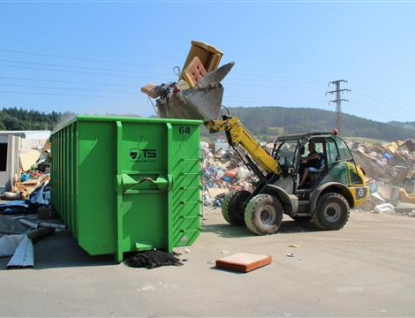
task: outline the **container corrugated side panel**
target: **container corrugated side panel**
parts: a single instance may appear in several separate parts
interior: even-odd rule
[[[115,198],[116,197],[115,186],[115,162],[117,155],[115,147],[115,123],[112,121],[98,121],[93,118],[89,120],[81,120],[77,122],[78,145],[77,180],[77,214],[76,218],[77,230],[77,237],[79,245],[91,255],[111,254],[115,252],[116,233],[115,232],[117,226]]]
[[[76,237],[76,195],[77,155],[76,124],[74,123],[60,130],[52,135],[52,172],[51,176],[52,186],[52,205],[66,224]]]
[[[181,124],[173,126],[172,154],[171,157],[173,169],[174,186],[172,192],[172,201],[170,215],[171,223],[170,227],[172,244],[173,247],[191,245],[200,234],[201,220],[201,197],[200,193],[201,183],[200,168],[201,156],[199,148],[200,136],[200,127],[196,125],[185,125]]]
[[[77,221],[78,213],[78,203],[77,199],[78,195],[78,140],[77,125],[76,121],[72,126],[72,136],[73,144],[72,148],[73,152],[72,159],[73,173],[72,171],[73,176],[72,183],[72,201],[74,221],[73,230],[73,234],[77,239],[78,231],[78,225]]]

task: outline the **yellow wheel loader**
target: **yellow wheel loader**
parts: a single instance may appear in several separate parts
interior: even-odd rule
[[[246,225],[251,232],[258,235],[274,234],[279,230],[284,213],[299,222],[312,220],[318,228],[325,230],[337,230],[342,228],[349,219],[350,209],[363,203],[370,192],[365,184],[363,171],[355,162],[346,142],[335,133],[319,132],[285,136],[277,138],[272,151],[267,150],[243,125],[238,117],[226,115],[219,117],[223,93],[221,81],[235,64],[229,63],[205,75],[195,87],[180,91],[166,87],[157,102],[157,109],[160,117],[198,119],[202,119],[210,133],[225,132],[229,143],[248,168],[253,171],[259,180],[252,193],[245,190],[233,191],[226,195],[222,205],[222,212],[226,221],[234,225]],[[314,143],[319,159],[319,166],[307,171],[307,178],[301,188],[299,186],[302,157],[309,142]]]

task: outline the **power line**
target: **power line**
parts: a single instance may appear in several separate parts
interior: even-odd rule
[[[84,74],[89,75],[110,76],[116,77],[131,78],[135,78],[135,79],[139,78],[143,78],[143,76],[132,76],[116,74],[97,73],[91,72],[76,71],[64,70],[60,70],[49,68],[32,67],[26,66],[22,66],[8,65],[0,64],[0,68],[1,67],[15,68],[22,69],[42,70],[56,72],[69,73]]]
[[[44,96],[42,95],[49,96],[60,96],[79,97],[83,97],[102,98],[107,98],[120,99],[137,100],[137,98],[133,98],[116,96],[106,96],[92,95],[72,94],[65,94],[45,93],[30,92],[14,91],[2,91],[1,89],[0,93],[13,94],[35,95],[39,95]]]
[[[10,84],[0,83],[0,86],[15,87],[34,88],[50,89],[61,90],[66,90],[85,91],[104,92],[130,94],[137,94],[138,92],[132,92],[120,91],[112,90],[92,89],[74,88],[58,87],[44,86],[30,85],[26,85]]]
[[[345,80],[337,80],[329,83],[330,86],[330,84],[335,85],[336,89],[334,91],[330,91],[326,92],[326,96],[328,94],[336,94],[336,100],[332,100],[328,103],[335,103],[336,105],[336,126],[339,133],[340,133],[341,119],[341,111],[342,113],[341,106],[341,102],[344,101],[349,101],[341,98],[341,93],[345,91],[351,91],[348,89],[340,89],[341,82],[346,83],[348,82]]]
[[[390,107],[389,108],[389,109],[392,108],[392,110],[396,110],[394,109],[398,108],[398,105],[394,104],[392,104],[383,100],[373,97],[370,96],[363,93],[357,92],[356,93],[356,94],[364,98],[371,100],[373,100],[379,103],[383,104]],[[400,105],[399,104],[399,108],[405,108],[408,112],[412,112],[413,110],[412,108],[403,106],[404,105]]]
[[[325,81],[322,79],[309,79],[303,78],[287,77],[282,75],[274,74],[276,75],[266,74],[257,74],[259,73],[254,74],[240,73],[236,72],[231,74],[240,77],[256,78],[260,78],[264,80],[262,81],[270,81],[269,79],[277,81],[286,81],[298,83],[298,82],[313,83],[322,83]]]
[[[132,71],[120,70],[114,69],[100,68],[84,66],[78,66],[66,65],[58,64],[44,63],[34,62],[20,61],[4,59],[0,59],[0,62],[13,63],[25,64],[32,65],[40,65],[58,67],[67,68],[82,69],[93,70],[114,72],[142,74],[159,75],[167,76],[171,74],[161,73],[148,72]]]
[[[238,93],[260,93],[258,94],[268,93],[271,95],[275,96],[277,94],[284,94],[282,93],[290,94],[295,93],[312,94],[319,95],[318,92],[317,93],[315,89],[301,89],[303,88],[297,89],[293,88],[289,87],[289,88],[280,87],[276,88],[271,92],[269,88],[265,86],[255,86],[258,88],[263,88],[261,89],[249,90],[233,88],[225,89],[227,93],[231,92]],[[256,87],[251,87],[254,88]]]
[[[129,65],[133,66],[150,67],[163,68],[167,68],[167,66],[141,64],[129,62],[100,59],[93,58],[79,57],[68,56],[51,54],[47,53],[32,52],[16,50],[0,49],[1,52],[11,53],[18,54],[35,56],[50,57],[62,59],[77,60],[86,61],[90,61],[104,63],[114,64]]]
[[[130,85],[122,84],[124,85],[118,84],[100,83],[92,82],[74,81],[56,80],[40,79],[26,78],[14,77],[0,76],[0,78],[4,79],[15,80],[23,81],[42,82],[51,82],[55,83],[74,84],[79,84],[84,85],[82,84],[91,85],[111,86],[118,87],[133,87],[137,88],[137,85]]]
[[[352,88],[356,87],[358,89],[356,90],[361,90],[368,93],[369,94],[378,97],[382,97],[390,100],[400,104],[401,104],[405,103],[401,101],[390,97],[374,91],[360,86],[355,84],[354,83]]]

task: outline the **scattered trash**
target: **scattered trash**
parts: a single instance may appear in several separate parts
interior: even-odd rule
[[[299,245],[297,244],[291,244],[289,245],[288,246],[288,247],[295,248],[299,248]]]
[[[0,205],[0,213],[4,214],[8,214],[27,213],[28,211],[29,205],[24,201],[22,200],[16,200],[8,202],[1,204]]]
[[[294,253],[289,253],[288,252],[287,257],[295,257]]]
[[[42,206],[37,209],[38,218],[41,219],[48,219],[52,218],[53,209],[49,206]]]
[[[384,203],[386,204],[377,205],[374,210],[377,213],[394,213],[395,209],[393,205],[389,203]]]
[[[29,220],[25,219],[21,219],[18,221],[22,224],[32,228],[38,228],[39,226],[40,225],[36,222],[33,222]]]
[[[0,257],[4,257],[11,256],[13,255],[16,249],[25,236],[27,237],[27,235],[8,235],[0,238]]]
[[[29,237],[27,235],[23,235],[23,237],[21,241],[17,247],[12,257],[7,265],[7,269],[16,268],[21,268],[34,267],[34,251],[33,244]]]
[[[46,236],[50,235],[54,233],[53,229],[41,228],[30,232],[26,235],[10,235],[4,236],[0,238],[0,257],[12,256],[8,264],[7,265],[7,269],[14,268],[21,268],[34,267],[34,253],[33,244],[40,240],[42,238]]]
[[[216,267],[218,268],[246,273],[264,266],[269,265],[272,261],[272,257],[267,255],[254,254],[250,253],[239,253],[224,257],[220,259],[216,260]]]
[[[27,219],[20,219],[19,222],[29,227],[34,228],[41,228],[39,227],[52,228],[58,230],[65,230],[67,229],[67,225],[60,223],[49,222],[39,221],[31,221]]]
[[[3,200],[21,200],[23,197],[21,192],[9,192],[11,191],[2,193],[1,198]]]
[[[133,256],[126,259],[124,262],[127,266],[132,267],[145,267],[148,269],[150,269],[162,266],[179,266],[183,265],[178,258],[173,255],[166,252],[161,251],[157,250],[153,250],[151,251],[139,252]]]

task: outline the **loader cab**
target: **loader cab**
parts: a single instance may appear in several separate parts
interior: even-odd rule
[[[286,136],[279,138],[276,143],[276,147],[273,156],[277,160],[283,171],[283,176],[275,183],[289,193],[293,194],[299,191],[298,185],[305,169],[301,160],[309,154],[308,145],[312,142],[315,146],[315,150],[318,154],[318,165],[308,168],[306,180],[302,187],[302,191],[310,192],[317,188],[320,184],[330,182],[338,182],[346,185],[363,183],[359,175],[351,153],[346,143],[339,137],[330,133],[310,133],[310,134]]]

